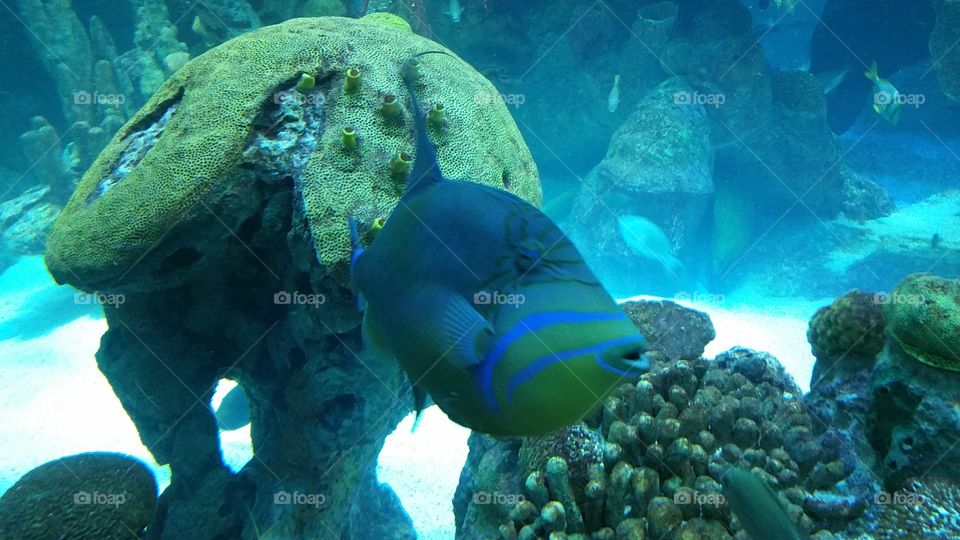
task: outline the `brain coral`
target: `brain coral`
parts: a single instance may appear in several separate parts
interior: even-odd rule
[[[86,173],[49,235],[46,253],[47,266],[56,279],[87,289],[170,285],[169,269],[214,264],[217,249],[243,237],[238,230],[263,202],[258,196],[257,181],[293,182],[295,229],[308,238],[327,276],[344,283],[351,249],[347,221],[352,214],[362,222],[389,215],[407,180],[390,176],[389,159],[400,151],[413,154],[415,148],[409,98],[399,74],[399,65],[410,55],[426,51],[445,51],[423,58],[418,91],[425,108],[443,103],[446,121],[431,124],[430,132],[445,176],[505,188],[537,206],[542,199],[536,167],[517,128],[494,86],[452,53],[423,37],[381,24],[344,18],[293,19],[239,36],[194,59],[177,71],[117,134]],[[395,95],[404,106],[397,117],[382,116],[380,106],[385,95]],[[359,142],[354,148],[343,145],[342,132],[346,126],[355,128]],[[360,86],[353,91],[345,87],[346,72],[352,68],[360,72]],[[317,84],[301,93],[296,84],[304,73],[313,76]],[[285,171],[275,166],[282,157]]]
[[[926,274],[916,274],[906,278],[897,286],[884,306],[884,317],[886,321],[886,331],[908,354],[927,365],[951,371],[960,371],[960,280],[949,280]]]
[[[834,301],[831,305],[819,309],[809,323],[807,338],[817,359],[834,360],[846,357],[872,360],[883,348],[885,342],[882,306],[879,295],[854,290]]]
[[[0,498],[0,538],[61,538],[106,540],[136,537],[152,519],[157,499],[157,487],[151,471],[142,462],[122,454],[95,452],[64,457],[41,465],[27,473]]]

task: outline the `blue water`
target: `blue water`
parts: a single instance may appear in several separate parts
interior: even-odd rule
[[[454,490],[495,467],[472,458],[492,449],[434,406],[412,435],[413,392],[389,349],[360,327],[362,299],[347,275],[346,214],[360,223],[360,243],[375,239],[372,217],[387,218],[406,181],[395,169],[398,152],[414,152],[412,105],[399,76],[399,52],[446,47],[457,57],[424,56],[450,65],[437,88],[424,77],[421,97],[428,108],[443,97],[447,120],[428,122],[444,173],[477,159],[487,179],[457,170],[457,179],[497,184],[537,205],[574,242],[605,296],[667,299],[710,314],[718,331],[707,358],[737,345],[770,351],[807,393],[816,360],[807,341],[806,322],[823,306],[854,289],[887,296],[910,274],[960,279],[960,13],[950,0],[852,2],[841,0],[573,0],[175,1],[19,0],[0,6],[0,410],[0,493],[41,463],[74,453],[114,451],[135,457],[155,476],[163,510],[139,525],[160,539],[193,523],[198,538],[409,538],[480,538],[486,533],[455,526],[467,503]],[[338,37],[324,48],[277,53],[315,39],[315,34],[268,45],[282,59],[259,65],[256,48],[230,47],[250,31],[300,17],[387,14],[400,18]],[[250,393],[252,425],[230,432],[215,432],[208,423],[227,390],[239,382]],[[267,495],[312,490],[340,506],[303,517]],[[236,94],[272,77],[280,81],[265,94],[305,97],[296,107],[269,97],[233,104]],[[159,208],[166,197],[225,179],[227,185],[190,205]],[[123,215],[127,180],[146,170],[170,175],[144,185],[132,212]],[[104,264],[60,265],[68,243],[92,257],[106,251],[124,259]],[[178,124],[176,117],[221,108],[233,116],[200,126]],[[182,170],[191,152],[207,152],[220,173]],[[874,403],[879,418],[916,423],[903,398],[888,410]],[[460,323],[416,313],[427,337]],[[340,80],[353,64],[369,66],[355,95]],[[845,517],[816,523],[841,538],[853,537]],[[844,387],[837,392],[852,409],[875,398]],[[477,244],[475,253],[527,265],[529,260]],[[216,70],[190,71],[220,53],[237,53]],[[855,442],[859,448],[891,446],[878,431]],[[402,104],[396,121],[379,108],[386,93]],[[149,101],[166,80],[184,86],[160,102]],[[475,500],[466,523],[494,520]],[[960,483],[948,452],[936,472]],[[624,216],[642,217],[629,239],[618,223]],[[359,128],[359,146],[349,146],[340,134],[346,126]],[[149,152],[164,140],[178,150],[157,159]],[[503,474],[501,488],[521,490],[524,479]],[[155,221],[165,224],[146,246],[140,236]],[[896,491],[905,478],[874,469]],[[516,185],[535,166],[538,186]],[[240,126],[243,136],[224,141],[225,126]],[[106,225],[105,229],[69,220],[78,214]],[[303,172],[320,161],[331,169],[312,176]],[[925,537],[960,538],[947,527]],[[951,346],[957,337],[942,329],[936,338]],[[67,231],[47,250],[50,230]],[[871,509],[859,523],[869,529],[876,521]],[[879,465],[860,456],[859,473]],[[4,503],[0,495],[0,537],[4,536]],[[395,283],[426,286],[404,275]],[[317,79],[302,87],[307,68]],[[491,319],[494,308],[472,312]],[[325,265],[331,249],[340,262]],[[110,170],[110,183],[93,176]],[[213,135],[196,145],[198,131]]]

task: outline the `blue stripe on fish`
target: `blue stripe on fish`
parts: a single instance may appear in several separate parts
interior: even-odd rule
[[[513,393],[516,387],[528,381],[541,371],[558,362],[562,362],[569,359],[586,354],[593,354],[595,361],[603,368],[621,376],[629,376],[632,372],[616,368],[603,361],[599,354],[606,348],[624,344],[642,342],[642,337],[638,335],[603,342],[586,347],[543,356],[530,364],[511,378],[508,385],[507,396],[508,400],[512,399]]]
[[[559,324],[573,324],[627,319],[626,314],[620,313],[598,312],[600,313],[568,312],[547,312],[531,315],[520,320],[508,331],[501,336],[485,356],[482,364],[483,368],[481,379],[483,393],[488,403],[494,410],[498,410],[493,388],[493,374],[497,365],[503,358],[508,348],[516,341],[528,333]],[[637,340],[642,340],[638,333]]]

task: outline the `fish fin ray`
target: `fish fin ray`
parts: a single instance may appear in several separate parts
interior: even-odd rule
[[[443,314],[443,335],[446,343],[452,343],[457,352],[452,363],[463,369],[475,367],[483,361],[481,351],[487,350],[491,344],[494,334],[491,324],[471,305],[463,297],[455,296],[445,306]]]

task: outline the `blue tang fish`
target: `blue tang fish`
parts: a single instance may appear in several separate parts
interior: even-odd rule
[[[422,53],[405,61],[401,72],[413,104],[417,143],[415,160],[405,193],[368,248],[361,249],[353,221],[355,251],[351,265],[352,282],[365,299],[364,331],[369,343],[396,358],[413,383],[419,413],[426,402],[426,393],[456,423],[490,435],[511,436],[543,434],[571,425],[595,409],[610,391],[649,369],[644,338],[594,276],[573,244],[543,212],[511,193],[476,183],[444,179],[428,136],[416,89]]]

